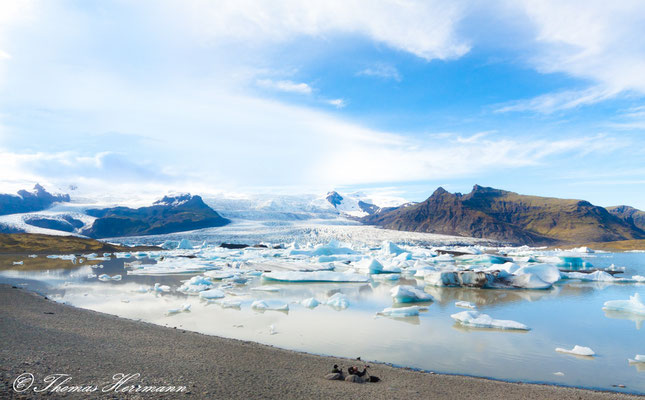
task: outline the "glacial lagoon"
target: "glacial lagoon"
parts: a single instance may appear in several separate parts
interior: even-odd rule
[[[153,252],[82,255],[53,258],[6,255],[0,262],[0,281],[43,293],[50,298],[74,306],[171,327],[225,337],[253,341],[298,351],[355,358],[442,373],[471,375],[511,381],[538,382],[645,394],[645,363],[629,363],[638,354],[645,354],[645,314],[602,310],[606,301],[627,300],[636,293],[645,299],[645,283],[624,279],[645,275],[645,253],[576,253],[535,249],[498,249],[470,243],[432,245],[432,241],[402,244],[335,242],[272,242],[265,248],[227,249],[196,241],[193,235],[190,248]],[[456,287],[436,286],[436,279],[431,285],[418,270],[439,271],[508,269],[509,263],[520,266],[551,265],[563,270],[591,268],[622,272],[604,282],[567,279],[565,273],[547,289]],[[470,302],[479,313],[528,326],[528,331],[468,327],[450,316],[469,309],[456,306],[456,302]],[[265,279],[269,271],[279,272],[278,277],[311,273],[311,269],[362,278],[352,282],[285,282]],[[399,285],[413,286],[432,296],[433,301],[395,304],[390,290]],[[384,309],[417,306],[418,316],[380,315]],[[556,348],[570,349],[577,345],[594,349],[593,358],[556,352]],[[145,242],[175,247],[181,244],[178,236],[145,238]],[[375,259],[381,266],[380,271],[369,270]],[[484,253],[503,254],[499,260]]]

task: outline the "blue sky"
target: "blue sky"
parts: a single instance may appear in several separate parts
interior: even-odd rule
[[[598,205],[630,204],[645,210],[645,4],[640,1],[493,1],[489,2],[388,0],[307,1],[115,1],[101,2],[25,0],[0,4],[0,191],[7,192],[39,182],[63,192],[72,184],[85,196],[188,191],[199,193],[323,193],[331,189],[391,194],[419,201],[440,185],[451,191],[468,192],[474,183],[530,194],[587,199]]]

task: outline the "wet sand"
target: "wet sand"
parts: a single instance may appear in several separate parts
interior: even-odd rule
[[[36,385],[43,386],[43,377],[52,374],[69,374],[73,379],[62,386],[83,385],[96,385],[99,391],[91,393],[66,393],[65,398],[180,398],[253,399],[258,398],[284,399],[443,399],[632,399],[641,397],[622,394],[543,385],[502,382],[479,378],[425,373],[377,364],[370,368],[372,374],[381,378],[382,382],[361,384],[325,380],[324,376],[335,363],[344,366],[361,365],[358,361],[299,353],[254,343],[216,337],[134,321],[56,303],[26,290],[0,284],[0,398],[23,398],[58,397],[62,394],[33,393],[33,387],[21,394],[15,392],[12,387],[15,378],[24,373],[34,374]],[[103,393],[100,389],[113,386],[113,375],[141,373],[141,378],[130,382],[144,386],[186,386],[185,392],[161,395],[157,393],[125,393],[112,390]],[[120,389],[130,387],[127,382]]]

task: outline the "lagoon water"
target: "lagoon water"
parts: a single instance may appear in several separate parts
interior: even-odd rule
[[[9,257],[0,261],[0,281],[24,286],[70,305],[162,325],[226,337],[259,342],[293,350],[363,359],[431,371],[479,376],[512,381],[539,382],[641,393],[645,393],[645,364],[629,364],[628,359],[645,352],[645,316],[603,311],[603,302],[627,298],[637,292],[645,299],[645,283],[612,283],[563,280],[546,290],[456,288],[427,286],[410,275],[371,275],[366,283],[290,283],[268,282],[246,271],[262,269],[261,264],[274,265],[276,259],[288,258],[283,250],[259,249],[233,250],[206,248],[202,249],[142,254],[138,256],[141,265],[123,267],[137,258],[135,254],[96,260],[71,260],[19,257]],[[241,284],[216,282],[212,287],[222,287],[227,299],[241,302],[240,308],[224,308],[217,304],[177,290],[186,280],[203,272],[166,275],[136,275],[131,272],[163,257],[180,265],[220,268],[231,260],[245,260],[246,264],[235,264],[248,282]],[[394,318],[378,316],[377,312],[393,305],[389,290],[397,284],[417,285],[433,296],[436,301],[420,304],[428,308],[415,317]],[[479,311],[495,318],[521,322],[532,329],[527,332],[467,328],[456,323],[449,315],[465,310],[455,306],[456,300],[473,302]],[[645,275],[645,253],[596,253],[580,255],[597,268],[626,267],[622,276]],[[299,304],[304,299],[313,297],[322,302],[338,291],[349,299],[349,307],[340,309],[322,304],[312,310]],[[289,303],[289,311],[256,311],[250,307],[254,300]],[[571,348],[575,345],[588,346],[596,352],[596,357],[580,357],[555,352],[556,347]],[[120,281],[100,281],[93,275],[123,275]],[[153,287],[155,283],[170,286],[169,292],[141,291]],[[167,315],[170,309],[181,307],[190,303],[190,311]],[[313,262],[296,257],[294,263]],[[195,360],[201,362],[217,362],[217,360]],[[626,385],[623,390],[613,385]],[[24,265],[12,265],[20,260]]]

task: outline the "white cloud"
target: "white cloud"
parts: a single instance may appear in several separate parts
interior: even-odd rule
[[[464,11],[460,1],[418,0],[313,0],[304,2],[299,0],[222,0],[215,2],[204,0],[187,0],[182,2],[170,1],[161,2],[167,14],[178,23],[191,27],[195,34],[209,42],[225,40],[242,40],[246,42],[289,41],[299,36],[322,37],[340,34],[359,35],[428,60],[457,58],[468,52],[471,46],[455,36],[455,28]]]
[[[332,100],[328,100],[327,103],[337,108],[344,108],[346,105],[346,101],[343,99],[330,99]]]
[[[268,79],[261,79],[256,81],[257,85],[264,88],[285,92],[301,94],[312,94],[312,88],[308,84],[304,83],[298,83],[287,80],[280,80],[276,81]]]
[[[628,0],[613,2],[598,0],[581,1],[571,0],[525,0],[520,2],[507,2],[508,6],[519,12],[519,18],[526,17],[535,30],[535,42],[526,44],[527,61],[541,73],[563,73],[590,83],[586,89],[564,91],[546,95],[502,107],[500,111],[534,111],[547,113],[562,109],[569,109],[602,101],[630,92],[645,96],[645,42],[639,38],[645,37],[645,2],[638,0]]]
[[[401,76],[398,70],[393,66],[385,64],[377,64],[366,68],[358,72],[357,75],[376,77],[386,79],[392,79],[398,82],[402,80]]]

